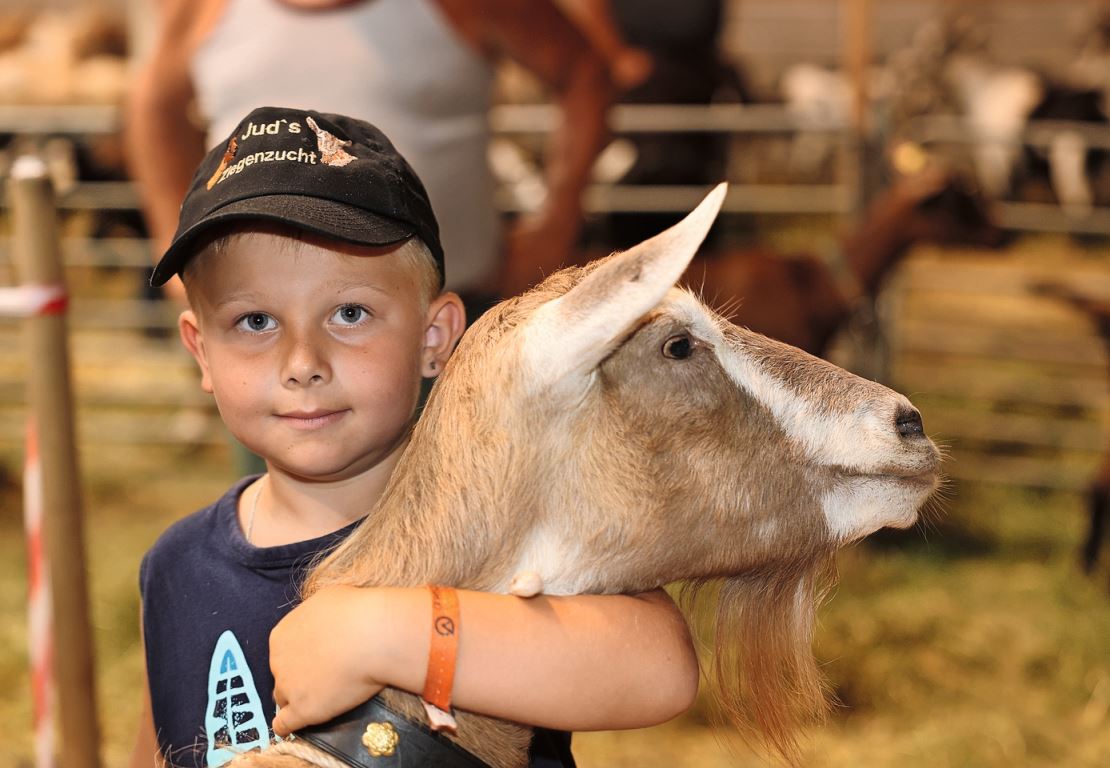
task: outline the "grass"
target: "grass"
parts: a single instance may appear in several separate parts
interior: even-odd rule
[[[84,490],[87,525],[92,617],[96,655],[97,692],[102,738],[102,761],[105,766],[126,765],[140,712],[142,663],[138,634],[138,569],[142,554],[172,520],[211,501],[227,487],[233,475],[225,450],[201,453],[156,449],[113,449],[108,452],[80,457],[86,480]],[[26,632],[25,554],[18,492],[6,487],[0,496],[0,688],[15,695],[0,697],[0,718],[14,725],[11,737],[0,742],[0,766],[31,766],[31,714]],[[18,457],[8,454],[2,457],[8,476],[18,475]]]
[[[1080,576],[1075,565],[1080,526],[1074,498],[969,489],[948,520],[927,542],[901,537],[894,544],[852,552],[844,569],[843,583],[825,618],[817,647],[845,707],[833,728],[817,737],[819,748],[830,765],[976,766],[1105,765],[1110,761],[1110,730],[1106,729],[1110,671],[1110,601],[1099,585]],[[869,761],[860,749],[875,750]]]
[[[815,649],[839,702],[826,723],[807,734],[806,766],[821,767],[977,768],[1025,766],[1104,766],[1110,764],[1110,599],[1106,572],[1087,579],[1075,565],[1083,522],[1080,498],[1066,494],[1043,494],[1000,487],[968,485],[952,489],[945,514],[914,531],[886,533],[841,554],[839,584],[823,611]],[[115,450],[83,456],[103,759],[104,766],[125,764],[138,712],[141,662],[137,639],[137,573],[140,556],[168,522],[216,497],[232,479],[227,451]],[[0,687],[0,719],[14,727],[0,746],[0,766],[30,766],[31,747],[25,611],[25,558],[17,488],[18,456],[0,455],[8,480],[0,492]],[[768,764],[725,733],[708,727],[709,703],[701,700],[690,714],[662,727],[635,732],[579,734],[575,750],[581,766],[754,766]]]

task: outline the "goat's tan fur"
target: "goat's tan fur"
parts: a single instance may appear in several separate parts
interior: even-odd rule
[[[816,600],[836,546],[884,524],[907,524],[931,488],[937,453],[923,436],[911,449],[889,435],[905,398],[778,342],[735,328],[674,285],[708,226],[703,209],[700,234],[652,240],[632,252],[552,275],[540,286],[491,310],[467,334],[441,377],[385,492],[366,522],[310,575],[305,594],[332,584],[413,586],[434,583],[505,593],[514,573],[535,570],[550,593],[642,591],[677,579],[691,579],[693,588],[723,577],[717,592],[716,686],[730,721],[761,735],[788,758],[795,756],[794,729],[825,706],[821,683],[810,649]],[[459,712],[459,743],[496,768],[524,765],[529,731],[512,724]],[[891,518],[845,522],[841,508],[853,495],[892,503]],[[424,717],[415,696],[386,690],[389,702],[417,720]],[[280,756],[282,745],[243,762],[244,766],[304,765]],[[579,347],[566,354],[534,349],[551,333]],[[676,337],[690,340],[690,354],[679,361],[660,353]],[[600,317],[591,314],[623,300],[634,308]],[[582,318],[592,327],[563,332],[560,325]],[[850,442],[839,465],[835,445],[844,434]],[[690,251],[663,265],[674,248]],[[609,296],[609,282],[629,291]]]

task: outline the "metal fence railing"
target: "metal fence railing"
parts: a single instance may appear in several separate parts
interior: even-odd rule
[[[83,340],[76,354],[81,431],[100,440],[135,442],[196,440],[201,431],[212,441],[221,440],[215,413],[196,395],[191,362],[173,340],[177,309],[163,301],[141,301],[134,293],[120,299],[78,289],[71,305],[75,333]],[[650,132],[717,133],[732,136],[789,137],[801,131],[818,132],[849,151],[857,140],[846,125],[816,124],[777,106],[716,105],[712,106],[626,105],[612,110],[613,133],[632,137]],[[857,185],[851,180],[825,184],[732,184],[722,210],[731,213],[849,215],[857,206]],[[612,212],[679,212],[691,209],[705,191],[700,187],[681,185],[640,185],[594,184],[586,192],[585,209],[594,215]],[[134,274],[133,290],[137,292],[141,272],[151,267],[151,242],[140,238],[69,236],[61,238],[60,247],[66,268],[80,270],[121,269]],[[119,129],[118,113],[103,110],[51,109],[17,111],[0,109],[0,130],[40,131],[50,135],[110,133]],[[1055,205],[1004,200],[994,206],[1001,225],[1018,230],[1076,232],[1110,235],[1110,211],[1098,208],[1082,220],[1066,215]],[[81,184],[58,200],[59,209],[81,216],[92,210],[123,211],[136,209],[138,202],[133,185],[127,182]],[[13,322],[0,322],[0,411],[0,426],[18,424],[20,363]],[[490,117],[496,135],[526,141],[549,130],[557,114],[547,106],[501,106]],[[966,144],[984,140],[962,120],[938,116],[913,123],[904,134],[924,144]],[[1078,130],[1092,147],[1110,147],[1110,132],[1087,124],[1057,123],[1031,124],[1019,141],[1043,147],[1054,130]],[[187,411],[206,416],[209,425],[198,431],[184,421],[180,429],[166,429],[166,421]],[[0,236],[0,283],[11,273],[11,245]],[[125,379],[146,380],[153,376],[160,382],[159,388],[122,386]],[[115,276],[115,296],[121,296],[130,276]],[[505,211],[517,210],[511,194],[498,198]],[[81,285],[97,285],[107,277],[83,275]],[[121,420],[129,407],[138,417],[123,427]],[[839,166],[844,176],[853,176],[851,164]],[[853,161],[866,156],[850,152]],[[19,434],[15,428],[0,431]]]

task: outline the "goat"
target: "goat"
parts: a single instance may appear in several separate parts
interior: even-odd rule
[[[1066,127],[1054,131],[1048,145],[1044,150],[1025,149],[1025,168],[1019,183],[1045,177],[1063,213],[1072,218],[1080,219],[1090,214],[1097,201],[1098,184],[1102,179],[1107,160],[1106,150],[1088,147],[1087,139],[1079,131]],[[1094,127],[1105,126],[1110,122],[1110,104],[1105,93],[1101,89],[1073,87],[1067,84],[1047,83],[1043,96],[1028,116],[1031,121],[1058,121]]]
[[[843,137],[835,133],[852,125],[852,114],[857,88],[846,73],[803,61],[786,68],[780,78],[779,89],[785,111],[797,121],[799,131],[792,137],[788,163],[790,177],[808,180],[819,178],[827,172],[836,152],[843,144]],[[888,97],[893,85],[892,74],[887,68],[875,67],[868,72],[868,108],[873,110]]]
[[[1011,187],[1014,166],[1021,154],[1020,137],[1030,116],[1044,95],[1044,86],[1041,79],[1032,71],[1018,67],[1002,67],[985,60],[982,55],[954,55],[945,67],[945,79],[954,92],[975,141],[972,153],[980,184],[990,198],[1003,198]]]
[[[700,303],[692,293],[674,288],[719,211],[725,193],[722,184],[683,222],[628,251],[555,273],[537,287],[490,310],[466,333],[432,392],[407,448],[377,506],[352,536],[313,571],[304,587],[307,594],[327,585],[418,585],[437,583],[507,594],[515,575],[528,575],[549,594],[634,592],[683,579],[700,584],[719,577],[717,645],[721,697],[733,721],[758,728],[772,744],[792,755],[796,722],[821,710],[824,700],[810,645],[819,580],[835,549],[885,526],[909,527],[937,482],[938,452],[923,432],[920,416],[905,397],[779,342],[732,325]],[[457,711],[459,744],[495,768],[525,765],[529,731],[517,725]],[[237,759],[254,768],[339,765],[298,738]],[[425,717],[416,697],[387,688],[382,697],[415,721]]]
[[[981,184],[989,196],[999,198],[1017,191],[1027,193],[1028,182],[1045,180],[1063,213],[1073,219],[1088,216],[1097,198],[1095,185],[1107,161],[1105,151],[1090,148],[1082,132],[1065,127],[1056,127],[1044,148],[1021,147],[1021,139],[1029,121],[1068,122],[1104,127],[1110,120],[1110,86],[1108,42],[1110,38],[1110,16],[1095,25],[1078,58],[1066,70],[1051,75],[1024,67],[1000,66],[980,52],[951,56],[945,67],[945,75],[977,140],[972,152]],[[1014,169],[1020,158],[1022,167],[1016,175]]]
[[[1005,235],[993,223],[981,197],[960,179],[938,169],[929,168],[896,181],[873,202],[860,224],[843,239],[833,260],[810,254],[784,256],[767,249],[731,251],[696,258],[686,273],[685,282],[700,287],[720,312],[739,299],[743,302],[728,314],[733,322],[823,357],[831,339],[851,316],[856,299],[877,294],[884,277],[916,242],[960,242],[993,246],[1001,245]]]

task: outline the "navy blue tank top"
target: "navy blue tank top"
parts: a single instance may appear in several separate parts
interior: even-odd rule
[[[273,680],[267,659],[270,629],[298,602],[300,585],[308,570],[355,529],[357,523],[320,538],[277,547],[257,548],[246,542],[238,523],[237,508],[240,493],[254,478],[240,480],[216,503],[175,523],[160,537],[143,559],[140,574],[144,639],[154,727],[162,754],[172,765],[184,768],[213,768],[250,749],[267,746],[271,738],[269,724],[274,717]],[[532,745],[532,765],[539,767],[573,766],[569,734],[538,729]]]

